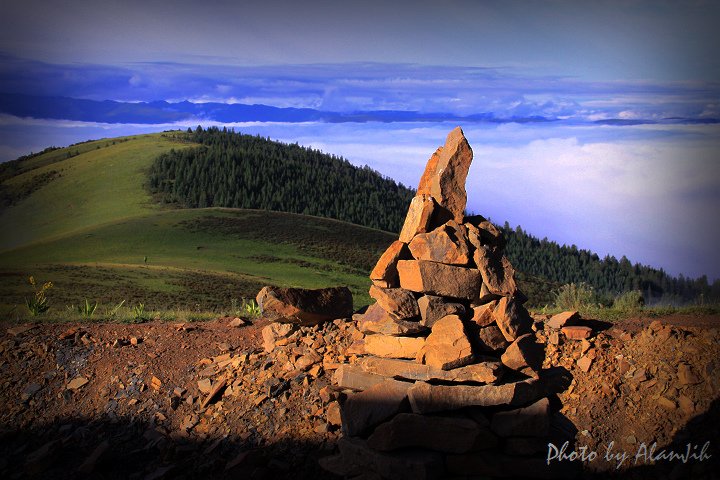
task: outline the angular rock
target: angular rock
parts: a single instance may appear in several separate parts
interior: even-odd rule
[[[532,377],[537,378],[544,359],[544,352],[542,346],[536,342],[534,334],[525,334],[518,337],[506,350],[501,357],[502,363],[508,368],[522,373]]]
[[[454,314],[461,317],[465,315],[465,308],[462,304],[448,301],[442,297],[431,295],[424,295],[417,300],[420,313],[422,319],[420,323],[431,328],[436,321],[445,316]]]
[[[512,342],[519,336],[530,331],[532,323],[532,319],[522,305],[514,299],[510,299],[504,296],[498,303],[493,313],[495,319],[497,324],[507,341]]]
[[[336,401],[332,401],[328,406],[326,410],[326,417],[327,421],[330,425],[337,426],[341,426],[342,422],[339,403]]]
[[[425,416],[408,413],[400,413],[390,421],[379,425],[368,439],[368,447],[380,451],[390,451],[402,448],[424,448],[435,451],[451,453],[463,453],[472,449],[481,433],[481,427],[471,419],[434,416]]]
[[[485,327],[495,322],[495,319],[493,315],[493,311],[497,305],[497,302],[492,302],[477,306],[472,306],[472,316],[471,321],[481,327]]]
[[[442,370],[448,370],[470,364],[473,360],[473,356],[470,343],[465,333],[462,321],[457,315],[448,315],[439,320],[433,325],[431,333],[427,338],[420,354],[423,359],[423,363]]]
[[[681,385],[692,385],[697,384],[702,382],[701,378],[697,376],[689,365],[685,363],[681,363],[683,364],[678,365],[677,375]]]
[[[256,300],[261,309],[263,315],[278,322],[309,326],[315,325],[338,318],[349,318],[353,311],[353,303],[351,291],[346,287],[337,287],[318,289],[285,288],[266,286],[258,293]]]
[[[546,323],[547,326],[554,329],[559,329],[566,325],[566,324],[571,325],[573,321],[579,320],[580,316],[577,311],[566,311],[555,315],[549,319]]]
[[[376,303],[370,306],[364,314],[360,316],[357,322],[357,329],[366,334],[377,333],[395,336],[410,335],[414,335],[426,332],[430,329],[422,324],[416,321],[397,320]]]
[[[480,350],[490,353],[492,353],[504,350],[510,344],[505,337],[497,325],[493,324],[479,329],[478,336],[479,346]]]
[[[373,335],[368,335],[365,339],[364,347],[367,354],[388,358],[401,358],[412,359],[416,358],[425,343],[425,339],[420,337],[404,337],[375,334]]]
[[[418,194],[430,194],[438,204],[447,209],[453,216],[456,222],[462,223],[467,199],[465,188],[465,182],[473,156],[472,151],[461,129],[457,127],[450,132],[443,147],[437,150],[429,160],[418,187]]]
[[[572,340],[581,340],[586,339],[591,337],[592,333],[592,328],[585,326],[564,326],[561,330],[567,339]]]
[[[419,192],[411,201],[404,223],[399,236],[399,241],[408,244],[416,234],[427,232],[436,206],[432,196],[427,194],[422,194]]]
[[[417,234],[408,245],[410,251],[414,259],[430,261],[453,265],[464,266],[468,264],[470,260],[470,255],[468,247],[467,238],[462,226],[458,225],[455,221],[450,221],[445,224],[428,233]]]
[[[274,322],[264,327],[261,332],[263,339],[263,345],[266,353],[273,351],[276,345],[276,340],[280,338],[284,338],[294,331],[294,326],[290,324]]]
[[[365,390],[385,381],[385,376],[369,372],[357,365],[343,364],[335,370],[331,382],[339,387],[359,391]]]
[[[541,384],[535,380],[526,380],[517,382],[494,385],[466,386],[462,385],[453,386],[439,385],[432,385],[422,382],[417,382],[407,393],[413,413],[424,414],[449,410],[454,410],[470,406],[484,406],[482,407],[505,405],[519,406],[533,402],[544,396],[544,390]]]
[[[507,411],[499,412],[493,415],[490,427],[493,432],[502,437],[516,437],[520,436],[531,437],[545,437],[549,435],[550,423],[549,402],[548,398],[543,398],[532,404],[523,408]]]
[[[411,292],[403,288],[391,288],[385,289],[372,285],[369,292],[371,297],[375,299],[380,307],[387,312],[391,314],[396,318],[402,320],[416,317],[420,314],[417,302]]]
[[[588,373],[590,369],[593,361],[593,359],[587,356],[584,356],[577,360],[577,364],[580,369],[584,372]]]
[[[370,279],[374,282],[385,282],[388,287],[399,287],[399,281],[397,267],[397,262],[401,257],[406,244],[400,241],[394,241],[382,255],[375,266],[370,275]]]
[[[411,291],[460,299],[473,300],[478,294],[482,280],[479,270],[441,264],[435,262],[412,260],[402,260],[397,263],[401,287]]]
[[[383,382],[375,385],[361,392],[351,394],[341,406],[342,429],[345,436],[363,436],[369,433],[378,425],[386,421],[399,413],[407,410],[407,391],[413,385],[409,383],[387,379]]]
[[[358,438],[350,438],[344,437],[338,440],[338,447],[344,463],[346,471],[367,473],[374,472],[378,474],[379,478],[388,479],[411,480],[428,480],[441,478],[443,470],[443,462],[441,453],[422,451],[379,452],[372,449],[368,446],[366,441]]]
[[[365,357],[358,362],[363,371],[394,378],[410,380],[428,381],[463,382],[490,383],[496,382],[502,376],[502,367],[499,362],[487,361],[466,366],[446,371],[412,361],[395,359],[371,357]]]
[[[502,232],[488,220],[485,220],[478,223],[476,227],[480,230],[480,235],[483,245],[489,245],[491,248],[499,253],[504,249],[506,242]]]
[[[503,255],[499,255],[495,253],[487,247],[481,245],[475,249],[473,256],[474,261],[482,276],[483,285],[485,285],[490,294],[512,297],[516,295],[518,289],[514,277],[515,271],[507,258]]]
[[[491,293],[487,286],[483,283],[480,290],[476,303],[481,305],[486,304],[490,302],[495,302],[499,300],[502,296]]]
[[[70,390],[76,390],[82,387],[88,383],[90,383],[88,379],[82,376],[77,376],[79,377],[76,377],[68,383],[66,388]]]

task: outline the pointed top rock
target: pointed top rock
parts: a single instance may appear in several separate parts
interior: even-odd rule
[[[467,199],[465,187],[466,179],[473,156],[473,152],[460,127],[456,127],[448,135],[444,146],[438,149],[431,157],[421,178],[418,188],[418,194],[430,194],[436,202],[451,213],[457,223],[462,223]]]

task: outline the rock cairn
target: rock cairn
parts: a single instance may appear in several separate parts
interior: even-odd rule
[[[473,153],[459,126],[448,135],[447,142],[430,157],[398,239],[383,253],[370,276],[373,283],[369,293],[375,301],[364,313],[355,315],[358,329],[366,336],[350,350],[361,355],[355,364],[344,364],[337,369],[332,382],[348,394],[341,407],[343,437],[338,441],[339,454],[323,459],[322,467],[348,478],[435,478],[475,476],[502,476],[555,477],[559,473],[546,467],[546,460],[551,424],[551,410],[546,385],[539,377],[545,355],[542,345],[536,342],[532,319],[523,305],[526,299],[517,287],[512,266],[503,253],[505,243],[500,230],[481,216],[465,217],[466,198],[465,183]]]

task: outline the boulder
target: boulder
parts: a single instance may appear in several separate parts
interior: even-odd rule
[[[468,386],[464,385],[433,385],[423,382],[416,382],[408,391],[408,396],[413,413],[423,414],[451,410],[455,410],[471,406],[480,406],[485,407],[507,405],[518,406],[527,404],[536,401],[544,396],[544,389],[538,381],[531,379],[517,382],[494,385]]]
[[[326,321],[341,318],[349,318],[353,311],[353,301],[351,291],[346,287],[336,287],[317,289],[285,288],[266,286],[258,293],[256,300],[264,316],[278,322],[295,324],[305,326],[317,325]]]
[[[550,423],[549,402],[548,398],[543,398],[526,407],[508,411],[499,412],[493,415],[490,427],[493,432],[502,437],[545,437],[549,435]]]
[[[376,300],[378,305],[384,310],[400,320],[412,318],[419,316],[419,311],[417,302],[411,292],[402,288],[382,288],[372,285],[369,292],[370,296]]]
[[[428,194],[420,194],[420,191],[411,201],[404,223],[399,236],[399,241],[408,244],[416,234],[427,232],[436,206],[432,196]]]
[[[473,156],[472,150],[464,136],[463,131],[458,127],[449,133],[444,146],[436,151],[428,162],[418,187],[418,194],[430,194],[438,204],[447,209],[453,216],[456,222],[462,223],[467,199],[465,188],[466,179]]]
[[[350,394],[341,406],[342,429],[345,436],[363,436],[370,433],[376,426],[388,420],[399,413],[407,410],[407,391],[413,385],[409,383],[387,379],[383,382],[375,385],[361,392]]]
[[[402,448],[423,448],[435,451],[451,453],[463,453],[472,449],[476,442],[477,437],[482,433],[492,435],[488,430],[482,432],[480,426],[471,419],[436,416],[426,416],[409,413],[400,413],[390,421],[379,425],[368,439],[368,446],[379,451],[390,451]]]
[[[424,295],[417,300],[418,305],[422,321],[420,323],[431,328],[436,321],[445,316],[454,314],[463,317],[465,314],[465,308],[462,304],[448,301],[442,297],[431,295]]]
[[[508,342],[512,342],[520,335],[529,332],[532,324],[532,319],[525,309],[518,301],[504,296],[498,303],[493,313],[496,323]]]
[[[419,356],[423,359],[423,363],[442,370],[448,370],[470,364],[473,360],[471,345],[465,333],[462,321],[457,315],[448,315],[439,320],[433,325],[431,333],[427,338]]]
[[[553,316],[547,321],[546,325],[551,328],[555,329],[559,329],[566,325],[572,325],[572,322],[578,320],[580,317],[578,311],[567,311],[560,313]]]
[[[397,261],[402,257],[405,247],[405,243],[395,240],[381,256],[371,273],[370,278],[373,282],[384,283],[385,288],[393,288],[399,286],[399,281],[397,269]]]
[[[374,334],[366,336],[364,345],[365,353],[386,358],[399,358],[414,359],[417,357],[425,343],[425,339],[421,337],[405,337]]]
[[[532,377],[537,378],[544,359],[544,352],[542,346],[536,342],[535,335],[530,333],[519,336],[505,351],[501,357],[502,363],[508,368]]]
[[[441,264],[434,262],[418,260],[399,260],[398,269],[401,287],[411,291],[427,294],[445,296],[458,299],[472,300],[477,297],[482,280],[479,270]]]
[[[450,370],[443,370],[427,365],[420,364],[413,361],[396,359],[372,357],[364,357],[359,363],[360,367],[366,372],[393,378],[420,381],[439,381],[461,383],[465,382],[482,383],[493,383],[499,380],[503,372],[501,363],[496,361],[485,361]]]
[[[512,297],[516,295],[518,289],[514,277],[515,271],[507,258],[503,255],[499,255],[485,246],[481,245],[476,247],[473,255],[474,261],[482,276],[483,283],[487,288],[489,294]]]
[[[409,335],[414,335],[426,332],[430,329],[419,322],[400,320],[396,319],[376,303],[370,306],[365,313],[358,318],[357,323],[357,329],[366,334],[377,333],[396,336]]]
[[[467,238],[463,227],[459,225],[454,221],[450,221],[445,224],[428,233],[423,233],[416,235],[408,245],[410,251],[413,257],[418,260],[426,260],[446,264],[464,266],[468,264],[470,260],[470,255],[468,247]]]

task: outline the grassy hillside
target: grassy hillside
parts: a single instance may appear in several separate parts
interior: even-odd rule
[[[158,134],[110,140],[101,140],[52,151],[27,159],[12,167],[19,174],[5,179],[3,189],[11,195],[50,171],[59,172],[25,195],[16,196],[0,213],[0,283],[1,313],[24,314],[24,298],[33,295],[27,277],[34,274],[38,282],[53,281],[55,286],[47,293],[55,316],[61,315],[66,306],[79,303],[86,297],[108,306],[125,300],[127,304],[143,302],[150,308],[228,311],[232,299],[252,298],[263,284],[272,284],[313,288],[342,284],[351,287],[357,305],[367,304],[368,273],[377,257],[393,239],[392,234],[328,219],[264,211],[218,209],[168,210],[154,205],[144,185],[148,167],[160,152],[192,146]]]

